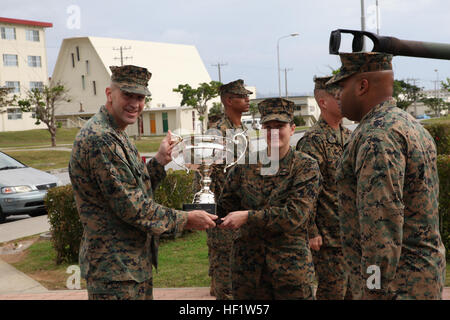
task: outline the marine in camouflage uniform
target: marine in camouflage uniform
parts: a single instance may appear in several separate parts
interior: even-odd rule
[[[107,108],[114,103],[108,101],[106,106],[102,106],[99,112],[88,121],[76,136],[69,165],[69,172],[74,192],[77,207],[83,227],[83,234],[80,246],[79,262],[81,267],[81,275],[86,278],[89,299],[152,299],[152,264],[157,267],[158,238],[162,233],[175,234],[187,226],[188,213],[164,207],[153,201],[153,191],[159,181],[166,177],[164,168],[155,157],[145,166],[135,146],[131,143],[123,127],[122,118],[118,118]],[[147,69],[133,66],[112,67],[112,84],[120,89],[120,94],[134,94],[142,96],[149,95],[147,83],[151,75]],[[107,89],[113,92],[112,87]],[[127,103],[126,108],[131,108]]]
[[[318,286],[315,297],[320,300],[324,299],[341,300],[345,298],[348,276],[345,271],[340,236],[336,179],[335,178],[337,165],[342,156],[345,141],[349,138],[351,131],[343,126],[340,122],[342,118],[338,110],[337,102],[334,97],[337,87],[324,85],[332,76],[314,78],[315,86],[314,92],[319,106],[326,103],[318,122],[305,132],[304,136],[298,141],[296,149],[305,153],[317,160],[323,180],[322,190],[320,194],[315,215],[311,217],[308,229],[309,239],[320,237],[322,244],[318,251],[312,250],[316,278],[318,282]],[[337,121],[337,129],[330,126],[324,118],[325,116],[332,121]]]
[[[384,94],[391,95],[393,78],[391,55],[376,53],[340,54],[342,64],[341,71],[327,83],[341,83],[340,97],[343,116],[360,122],[346,146],[337,174],[341,233],[345,257],[354,299],[441,299],[445,275],[445,252],[439,231],[438,200],[439,183],[436,162],[436,146],[430,134],[411,115],[396,107],[393,99],[385,98]],[[370,104],[370,95],[358,105],[352,93],[357,90],[361,94],[357,99],[364,99],[364,95],[370,94],[383,101]],[[361,108],[368,111],[360,116],[349,115]],[[388,90],[373,81],[374,77],[383,80]],[[377,283],[377,268],[379,268],[381,281]]]
[[[233,238],[237,231],[235,230],[227,230],[214,228],[207,230],[207,240],[209,260],[209,274],[211,278],[212,286],[212,290],[218,300],[232,300],[231,283],[231,258]],[[232,130],[237,133],[245,130],[242,124],[238,125],[234,124],[227,114],[233,106],[226,103],[225,96],[228,95],[235,96],[241,99],[248,100],[248,95],[253,93],[245,88],[243,80],[239,79],[223,85],[219,88],[221,97],[225,107],[225,112],[219,121],[208,129],[214,129],[220,131],[223,137],[227,137],[227,131]],[[224,172],[225,164],[212,166],[211,181],[210,188],[215,195],[216,202],[218,200],[225,182],[227,172]],[[196,179],[198,184],[199,178],[197,175]]]
[[[287,149],[284,156],[280,154],[279,167],[275,174],[269,175],[262,171],[272,165],[266,153],[256,164],[238,165],[232,168],[225,184],[218,206],[220,216],[227,214],[219,228],[230,227],[236,228],[240,226],[239,233],[233,244],[232,281],[233,296],[234,300],[251,299],[313,299],[313,284],[314,272],[312,259],[307,237],[307,221],[316,209],[317,198],[320,191],[320,174],[317,161],[305,154],[294,150],[289,146],[289,139],[293,132],[293,102],[279,98],[263,100],[259,105],[263,127],[269,122],[280,122],[284,125],[288,124]],[[244,217],[243,224],[232,224],[234,217]]]

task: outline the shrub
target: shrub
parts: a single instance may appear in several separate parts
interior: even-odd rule
[[[52,240],[51,240],[56,252],[56,264],[60,264],[65,262],[70,263],[77,263],[80,244],[83,228],[79,218],[74,199],[73,191],[71,185],[70,185],[50,189],[47,194],[45,199],[45,203],[48,213],[48,218],[50,225],[50,231],[52,235]]]
[[[446,257],[450,259],[450,154],[438,156],[437,162],[439,177],[439,204],[440,226],[441,236],[443,241],[446,248]]]
[[[305,120],[301,116],[297,115],[298,116],[294,116],[294,122],[296,126],[305,126],[306,124]]]
[[[191,203],[193,198],[194,190],[193,191],[194,179],[194,172],[187,173],[182,170],[175,170],[169,169],[166,177],[160,184],[155,191],[155,201],[160,204],[168,207],[181,210],[183,203]]]
[[[438,155],[450,154],[450,121],[444,121],[440,122],[436,122],[423,125],[430,133],[434,140],[436,144],[437,150]]]

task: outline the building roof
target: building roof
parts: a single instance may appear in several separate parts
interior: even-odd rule
[[[121,66],[119,47],[123,47],[123,65],[131,64],[147,68],[152,74],[149,84],[149,89],[152,94],[152,108],[164,104],[166,108],[179,106],[182,99],[181,94],[173,91],[178,85],[187,83],[194,87],[203,82],[209,83],[211,78],[197,50],[194,45],[177,44],[99,37],[64,38],[52,76],[54,80],[66,83],[75,78],[74,74],[64,69],[66,64],[70,64],[70,53],[75,52],[75,47],[79,46],[82,57],[84,49],[94,53],[98,59],[91,58],[91,65],[99,62],[103,73],[98,72],[90,76],[92,80],[97,80],[100,87],[104,83],[109,84],[111,72],[109,66]],[[83,105],[93,110],[99,108],[88,101],[91,97],[74,96],[73,106],[67,107],[77,110],[78,106],[75,100],[83,100]],[[62,107],[57,113],[61,114],[71,112]],[[72,89],[72,96],[76,91]],[[78,81],[78,72],[76,77]]]
[[[15,19],[10,18],[0,17],[0,23],[2,22],[4,23],[15,24],[31,26],[46,28],[54,27],[53,26],[53,24],[48,22],[42,22],[29,20]]]

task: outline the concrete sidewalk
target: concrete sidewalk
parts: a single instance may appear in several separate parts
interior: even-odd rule
[[[58,291],[53,291],[18,294],[0,294],[0,300],[88,300],[88,295],[86,290],[60,290]],[[215,300],[215,297],[209,296],[209,288],[203,287],[197,288],[154,288],[153,290],[154,300]]]
[[[22,293],[0,294],[0,301],[3,300],[88,300],[87,290],[60,290],[58,291],[53,291],[30,293]],[[197,288],[154,288],[153,292],[154,300],[215,300],[215,297],[210,296],[209,292],[209,288],[203,287]],[[450,287],[445,287],[443,294],[443,300],[450,300]]]
[[[0,224],[0,243],[7,242],[18,239],[47,232],[50,230],[50,226],[48,222],[48,218],[46,214],[38,217],[24,219],[16,221]]]
[[[45,293],[49,291],[38,282],[13,267],[7,263],[0,259],[0,297],[4,294],[14,294],[18,295],[23,294],[28,294]]]

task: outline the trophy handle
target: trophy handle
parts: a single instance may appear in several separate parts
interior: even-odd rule
[[[181,136],[171,132],[171,141],[175,141],[174,147],[185,139]],[[187,172],[188,173],[190,172],[189,168],[188,168],[183,164],[178,163],[173,157],[172,160],[172,161],[176,163],[179,167],[184,168]]]
[[[248,143],[246,135],[247,130],[245,130],[243,131],[238,133],[233,136],[232,141],[235,143],[233,144],[237,144],[240,142],[237,139],[238,136],[242,136],[244,141],[245,141],[245,145],[244,152],[239,156],[237,160],[227,165],[224,169],[224,174],[228,168],[235,165],[236,164],[241,160],[243,156],[245,156],[248,145]]]

